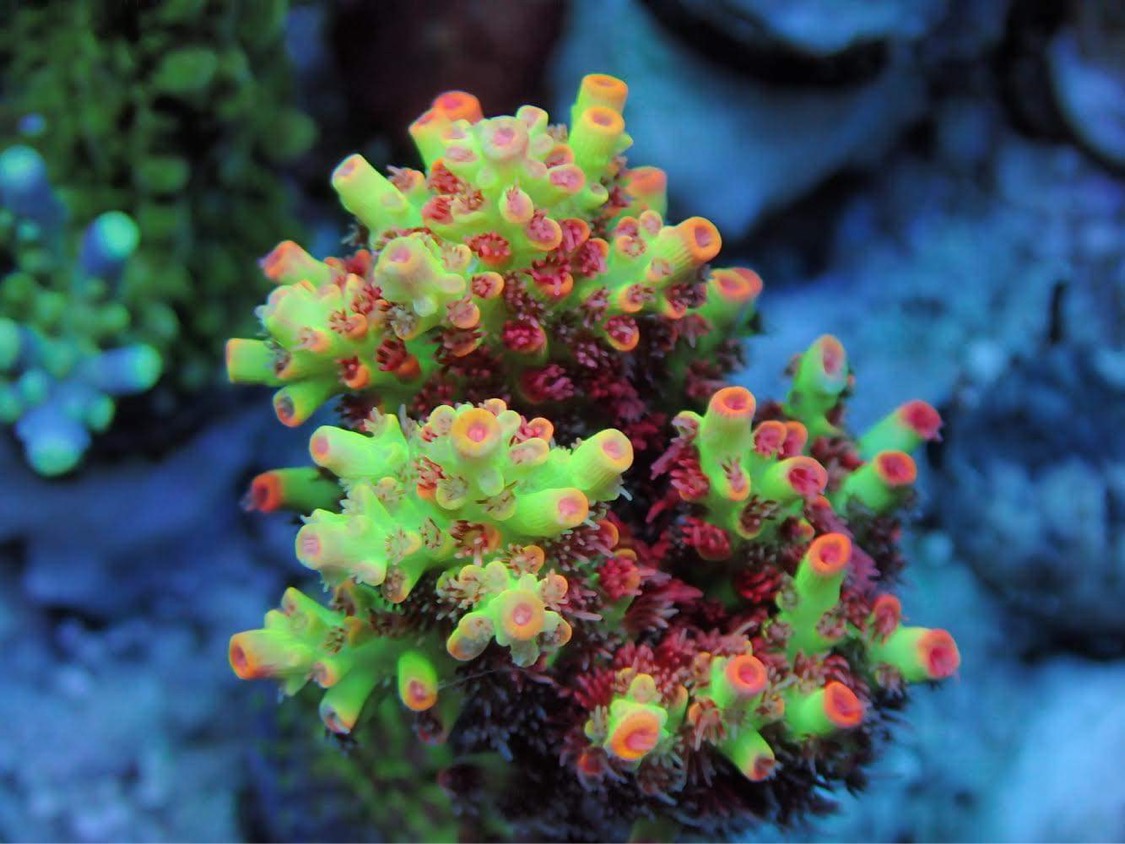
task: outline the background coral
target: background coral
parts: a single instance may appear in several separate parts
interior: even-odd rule
[[[219,2],[115,3],[86,0],[64,4],[3,3],[5,26],[0,37],[0,133],[39,149],[53,180],[63,187],[73,219],[82,224],[109,209],[131,214],[142,234],[140,247],[122,280],[119,294],[135,333],[159,351],[175,384],[195,388],[214,382],[216,353],[259,293],[244,282],[244,249],[266,249],[278,231],[297,230],[278,167],[307,150],[316,132],[310,120],[291,106],[290,70],[282,49],[287,1],[265,0],[235,4]]]
[[[12,424],[30,465],[42,475],[56,476],[74,469],[89,447],[92,434],[103,432],[113,420],[116,398],[149,390],[162,372],[159,352],[147,344],[129,341],[137,337],[118,295],[124,269],[137,247],[139,233],[131,217],[113,210],[97,216],[81,235],[81,245],[76,248],[66,209],[50,184],[42,157],[28,146],[12,146],[0,154],[0,423]]]

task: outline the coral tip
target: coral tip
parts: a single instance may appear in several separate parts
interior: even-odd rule
[[[845,569],[851,557],[852,545],[849,537],[841,533],[829,533],[817,537],[812,543],[807,553],[807,558],[814,571],[823,576],[828,577],[839,573]]]
[[[881,453],[875,457],[875,467],[877,475],[890,487],[898,487],[910,485],[917,479],[917,467],[912,457],[904,452],[898,451],[889,451]]]
[[[863,720],[865,708],[863,704],[851,689],[837,681],[832,681],[825,685],[823,703],[825,714],[834,725],[841,729],[853,728],[859,725]]]
[[[744,387],[733,386],[720,389],[712,396],[708,410],[718,416],[728,419],[741,419],[750,420],[753,416],[755,408],[755,399],[752,393]]]
[[[768,675],[765,666],[758,658],[748,654],[742,654],[731,659],[727,664],[725,670],[726,676],[732,687],[740,696],[749,697],[757,694],[764,690],[768,682]]]
[[[960,657],[959,650],[953,638],[945,629],[936,629],[926,632],[919,640],[918,644],[919,658],[930,680],[946,679],[954,674],[960,666]]]
[[[460,413],[454,421],[450,433],[451,442],[458,453],[464,457],[475,458],[485,457],[493,452],[500,444],[501,430],[497,417],[489,411],[482,408],[471,408]]]
[[[902,405],[899,411],[899,415],[905,425],[925,441],[939,439],[939,432],[943,423],[938,411],[925,401],[915,400]]]
[[[432,104],[433,110],[443,115],[452,121],[462,119],[475,123],[483,119],[483,112],[478,98],[464,91],[448,91],[437,96]]]

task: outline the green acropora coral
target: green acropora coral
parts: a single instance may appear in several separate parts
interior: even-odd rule
[[[277,166],[309,149],[315,129],[307,117],[289,105],[290,72],[283,41],[287,0],[169,0],[153,3],[78,0],[62,3],[29,3],[0,0],[0,142],[30,144],[43,155],[53,182],[61,186],[73,220],[82,224],[111,209],[129,213],[141,231],[141,243],[121,282],[119,293],[137,333],[169,362],[168,372],[181,386],[194,387],[211,380],[224,338],[247,323],[248,308],[261,291],[245,281],[244,256],[269,248],[279,232],[295,230]]]
[[[115,398],[150,389],[161,373],[161,355],[151,346],[136,341],[129,314],[117,295],[123,270],[138,246],[138,228],[129,216],[117,211],[101,213],[86,227],[78,246],[68,224],[66,210],[48,181],[45,163],[35,150],[19,144],[0,152],[0,425],[12,425],[31,466],[42,475],[60,475],[74,468],[85,454],[93,434],[104,431],[114,418]]]
[[[667,224],[664,173],[625,161],[624,82],[599,74],[585,77],[566,128],[532,105],[490,120],[467,92],[444,93],[410,128],[427,170],[392,169],[384,176],[358,155],[344,159],[331,180],[355,222],[345,255],[319,259],[287,240],[262,259],[262,271],[276,286],[258,312],[265,336],[230,340],[226,357],[232,381],[271,385],[278,420],[295,427],[335,398],[343,419],[311,433],[311,464],[267,471],[253,480],[247,506],[298,513],[295,555],[324,584],[326,602],[290,587],[259,629],[234,634],[228,656],[238,677],[278,681],[287,696],[318,685],[320,718],[330,732],[376,751],[393,743],[383,708],[391,702],[420,741],[448,749],[451,761],[433,778],[419,770],[420,787],[437,781],[470,840],[499,833],[483,819],[500,817],[510,838],[570,840],[734,836],[762,817],[786,822],[820,807],[826,786],[861,787],[888,712],[900,706],[910,684],[954,675],[961,657],[949,632],[905,624],[892,588],[901,566],[899,516],[912,499],[916,468],[908,452],[937,437],[942,420],[929,404],[909,401],[857,439],[847,429],[844,410],[856,383],[842,343],[826,334],[795,359],[785,400],[759,402],[747,388],[728,384],[752,325],[762,280],[749,268],[709,266],[722,247],[718,230],[702,217]],[[404,833],[386,816],[378,832],[393,837]]]

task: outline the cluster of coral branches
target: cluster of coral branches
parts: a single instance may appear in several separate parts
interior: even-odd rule
[[[68,210],[48,178],[46,162],[32,147],[16,145],[0,151],[0,428],[11,424],[31,467],[44,476],[58,476],[73,470],[82,460],[95,434],[103,433],[115,416],[117,398],[149,390],[162,372],[162,359],[155,347],[137,341],[128,310],[119,300],[123,272],[139,243],[139,231],[131,216],[113,210],[96,216],[77,238],[68,221]]]
[[[471,94],[448,92],[410,127],[426,169],[394,169],[385,177],[356,155],[339,164],[331,182],[356,221],[347,255],[319,260],[288,241],[262,261],[276,287],[259,313],[265,336],[229,341],[228,368],[232,381],[276,385],[275,408],[282,423],[297,426],[332,398],[339,398],[343,424],[319,427],[309,440],[313,465],[278,469],[256,477],[247,501],[257,509],[299,512],[296,556],[324,580],[326,603],[290,588],[261,628],[233,636],[229,658],[240,678],[275,678],[289,695],[311,683],[324,688],[319,711],[328,730],[377,747],[387,741],[384,703],[396,700],[404,730],[451,749],[454,763],[436,775],[467,836],[578,838],[727,833],[760,818],[786,819],[820,807],[824,785],[860,786],[876,738],[909,683],[949,677],[959,666],[957,647],[946,631],[907,626],[890,588],[901,565],[898,514],[909,503],[916,472],[910,452],[939,433],[940,419],[924,402],[906,403],[858,438],[844,429],[842,409],[854,383],[842,344],[824,335],[794,361],[792,387],[783,402],[758,402],[746,388],[725,384],[752,326],[761,280],[747,268],[710,268],[722,245],[717,229],[702,217],[666,225],[665,177],[658,169],[626,166],[625,84],[609,76],[586,76],[565,128],[536,106],[487,120]]]

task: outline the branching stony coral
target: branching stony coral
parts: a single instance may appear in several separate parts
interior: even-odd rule
[[[0,152],[0,425],[12,425],[30,465],[41,474],[54,477],[72,470],[87,452],[93,434],[103,432],[114,418],[116,398],[149,390],[161,373],[162,362],[157,350],[137,340],[126,309],[117,299],[123,269],[135,250],[140,236],[131,217],[116,211],[102,213],[85,228],[77,254],[73,254],[67,210],[48,180],[45,161],[32,148],[17,144]]]
[[[385,178],[355,155],[337,167],[332,183],[356,221],[346,256],[317,260],[293,243],[282,243],[262,263],[277,286],[259,313],[266,336],[228,343],[231,380],[276,385],[275,408],[282,423],[297,425],[337,395],[345,424],[317,428],[309,444],[314,466],[277,469],[253,480],[249,506],[302,514],[296,556],[324,579],[327,606],[292,588],[261,627],[231,639],[230,663],[241,678],[275,678],[290,695],[311,682],[324,688],[320,714],[329,731],[376,745],[384,740],[367,713],[395,697],[419,741],[445,744],[457,761],[439,779],[467,837],[610,839],[636,835],[726,835],[764,817],[784,821],[821,808],[824,785],[859,786],[888,712],[901,704],[906,684],[952,676],[960,663],[956,645],[946,631],[907,626],[890,588],[900,567],[897,514],[910,499],[916,469],[908,452],[937,435],[941,420],[925,402],[908,402],[856,440],[846,432],[842,411],[854,383],[841,342],[824,335],[793,362],[793,385],[784,401],[764,403],[723,379],[740,363],[739,343],[749,331],[761,282],[750,269],[708,267],[720,248],[719,232],[701,217],[666,225],[663,174],[625,163],[624,82],[595,74],[584,79],[567,128],[550,124],[544,110],[525,105],[515,116],[484,119],[476,99],[462,91],[444,94],[410,127],[427,170],[395,169]]]

